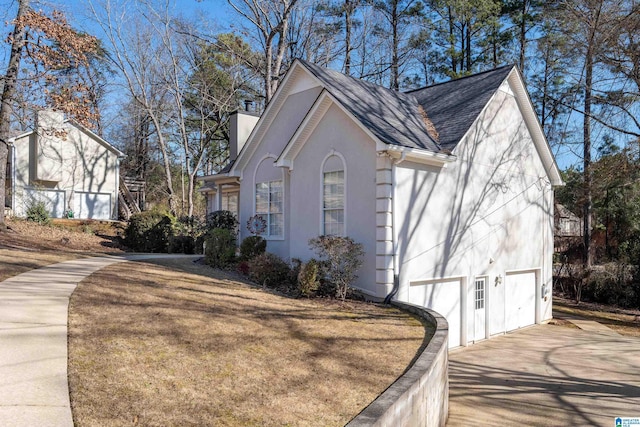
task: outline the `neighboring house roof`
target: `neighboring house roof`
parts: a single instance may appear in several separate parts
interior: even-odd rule
[[[563,205],[559,203],[555,203],[554,208],[554,213],[555,211],[557,217],[563,218],[567,218],[579,220],[581,219],[578,216]]]
[[[322,82],[326,90],[348,110],[383,143],[438,152],[440,148],[436,141],[429,135],[421,113],[419,104],[413,95],[397,92],[369,82],[347,76],[341,73],[298,59],[300,63]]]
[[[491,98],[513,69],[513,64],[492,70],[415,90],[408,93],[414,96],[419,104],[423,107],[439,134],[438,142],[442,148],[451,151],[464,136]]]
[[[92,131],[81,124],[71,119],[65,119],[63,124],[69,124],[75,127],[82,132],[88,135],[95,140],[101,145],[118,156],[119,157],[126,157],[126,154],[121,151],[109,143],[101,137]],[[35,130],[31,130],[10,139],[10,141],[14,141],[31,135],[35,133]]]

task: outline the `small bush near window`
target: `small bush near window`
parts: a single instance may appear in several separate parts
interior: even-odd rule
[[[42,225],[49,225],[51,222],[50,216],[47,210],[45,205],[43,201],[39,201],[31,204],[28,208],[26,212],[26,219],[29,221],[35,222]]]
[[[292,280],[292,273],[289,264],[276,255],[269,253],[263,253],[248,261],[249,273],[249,278],[256,283],[263,286],[281,290],[288,292],[291,286]]]
[[[129,223],[125,231],[125,244],[130,248],[136,251],[143,252],[167,252],[170,238],[173,234],[174,217],[166,213],[158,211],[145,211],[131,216]]]
[[[215,229],[226,229],[232,231],[234,234],[237,233],[238,221],[233,213],[229,211],[222,210],[218,210],[208,214],[206,220],[206,226],[208,230]]]
[[[327,265],[326,275],[328,280],[336,286],[336,297],[345,300],[349,287],[357,278],[356,272],[362,264],[362,258],[364,253],[362,244],[354,242],[351,238],[338,236],[320,236],[309,240],[309,245],[318,255],[321,259],[326,261]]]
[[[220,228],[210,230],[206,241],[205,262],[212,267],[217,268],[227,268],[235,262],[235,258],[236,242],[235,235],[231,230]]]
[[[267,243],[265,239],[260,236],[247,236],[242,242],[240,246],[240,260],[247,261],[261,254],[265,253]]]
[[[317,260],[311,259],[306,263],[302,264],[297,278],[298,284],[298,289],[303,296],[309,297],[315,294],[320,286],[319,275],[319,264]]]

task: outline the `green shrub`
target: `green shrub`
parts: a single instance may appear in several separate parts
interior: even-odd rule
[[[361,265],[364,253],[362,244],[354,242],[351,238],[338,236],[320,236],[309,240],[310,247],[315,250],[319,257],[327,262],[326,278],[336,286],[336,297],[340,298],[344,301],[346,297],[349,287],[357,278],[356,272]]]
[[[176,222],[174,226],[174,236],[170,239],[169,246],[169,253],[182,253],[189,254],[200,253],[205,239],[205,232],[206,230],[204,221],[200,218],[195,216],[181,216]]]
[[[594,267],[591,273],[588,281],[582,288],[581,298],[588,301],[624,307],[636,307],[639,300],[637,292],[638,288],[634,280],[634,275],[636,275],[636,267],[632,267],[621,263],[609,263]]]
[[[238,225],[238,221],[236,217],[232,212],[223,210],[219,210],[208,214],[206,220],[206,226],[208,230],[217,229],[226,229],[231,231],[235,234],[237,233]]]
[[[256,283],[264,286],[285,291],[289,290],[292,283],[291,270],[290,266],[286,262],[276,255],[271,253],[263,253],[248,261],[249,273],[249,278]]]
[[[266,240],[260,236],[250,236],[245,238],[242,242],[240,246],[240,260],[247,261],[261,254],[265,253],[267,244]]]
[[[32,203],[27,209],[26,214],[26,219],[29,221],[35,222],[41,225],[48,225],[51,223],[51,219],[49,213],[46,208],[45,203],[41,201],[37,201]]]
[[[173,234],[173,226],[175,219],[169,214],[157,211],[145,211],[131,216],[129,223],[125,231],[125,244],[130,248],[136,251],[143,252],[168,252],[169,241]]]
[[[195,254],[195,239],[188,235],[177,235],[175,236],[171,236],[169,240],[169,253]]]
[[[298,289],[303,296],[309,297],[316,293],[320,285],[319,277],[319,264],[317,260],[313,259],[301,265],[299,274],[297,275]]]
[[[227,229],[218,228],[212,230],[208,233],[208,237],[206,241],[205,258],[205,262],[212,267],[217,268],[227,268],[235,262],[235,257],[236,243],[235,234],[231,231]]]

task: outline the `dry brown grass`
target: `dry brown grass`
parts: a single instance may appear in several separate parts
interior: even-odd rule
[[[573,301],[566,299],[554,296],[553,310],[561,315],[566,314],[580,317],[598,322],[612,329],[622,335],[640,337],[640,310],[627,310],[616,307],[584,302],[577,304]]]
[[[165,261],[161,264],[129,263],[112,266],[93,275],[79,286],[71,299],[69,323],[69,378],[74,419],[78,426],[257,425],[343,425],[371,402],[406,369],[425,340],[425,328],[419,320],[400,311],[365,303],[347,302],[344,306],[329,300],[298,300],[282,297],[237,281],[235,277],[186,261]]]
[[[43,267],[47,265],[65,261],[71,259],[78,258],[78,255],[68,254],[70,253],[43,252],[20,249],[4,249],[0,248],[0,282],[14,276],[18,275],[27,271]]]
[[[27,271],[55,263],[86,256],[103,253],[123,252],[113,243],[115,235],[122,228],[119,223],[108,223],[104,222],[56,220],[53,226],[42,226],[35,223],[17,219],[7,219],[6,223],[9,228],[5,229],[0,228],[0,281]],[[101,236],[95,235],[91,227],[101,232]]]

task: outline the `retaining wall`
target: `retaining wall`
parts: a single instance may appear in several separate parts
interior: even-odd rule
[[[434,335],[429,343],[411,367],[384,392],[351,421],[347,425],[348,427],[383,426],[445,426],[448,414],[449,383],[448,378],[448,324],[445,318],[432,310],[406,303],[392,302],[398,307],[411,312],[425,319],[437,327]]]

